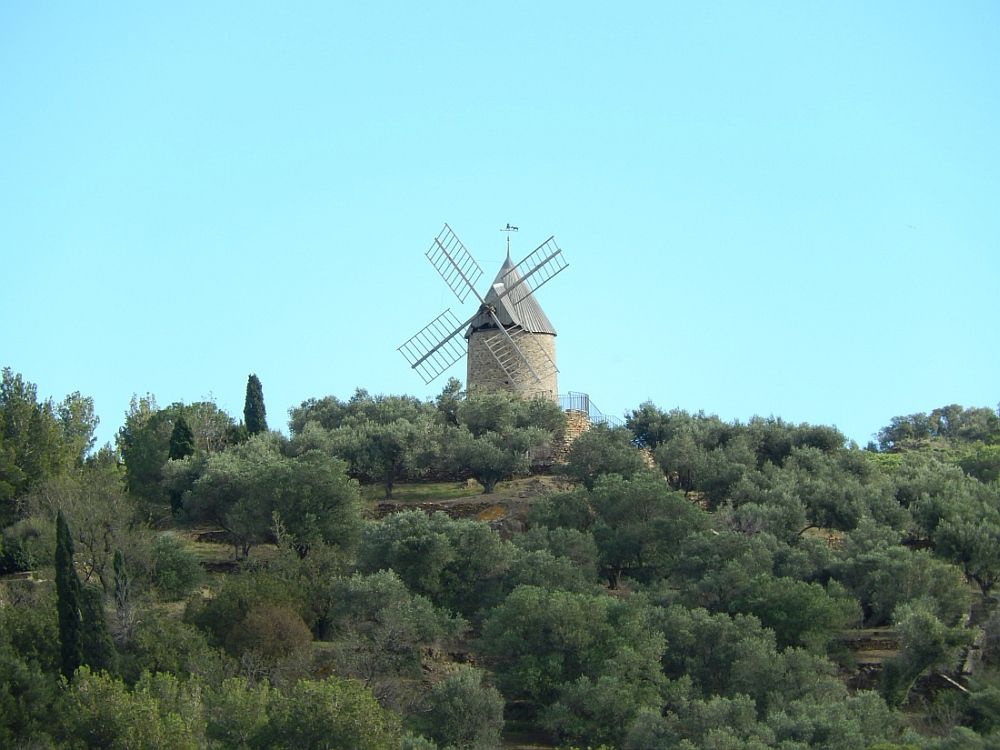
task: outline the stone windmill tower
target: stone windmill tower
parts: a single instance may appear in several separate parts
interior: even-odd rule
[[[425,255],[462,303],[471,292],[480,303],[475,313],[461,324],[449,308],[398,348],[427,384],[468,353],[467,390],[485,388],[506,390],[525,396],[558,397],[555,343],[555,329],[539,305],[534,292],[568,266],[552,236],[516,265],[508,255],[490,288],[482,296],[474,286],[484,272],[446,224]],[[462,343],[463,333],[468,347]]]

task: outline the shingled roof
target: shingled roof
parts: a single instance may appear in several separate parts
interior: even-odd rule
[[[556,331],[525,282],[519,285],[509,294],[501,299],[499,295],[503,293],[507,285],[512,285],[521,279],[509,254],[484,299],[487,305],[496,306],[496,316],[505,327],[516,325],[531,333],[540,333],[556,335]],[[487,328],[495,327],[492,319],[487,312],[481,312],[472,321],[465,335],[467,339],[474,331]]]

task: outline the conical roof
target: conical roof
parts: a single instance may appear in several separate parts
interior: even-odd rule
[[[518,325],[527,332],[556,335],[556,331],[529,288],[527,282],[519,284],[511,293],[501,298],[500,296],[508,286],[514,286],[521,278],[508,252],[507,257],[485,297],[485,303],[496,308],[496,316],[504,327]],[[471,322],[465,335],[468,339],[474,331],[495,326],[487,311],[482,311]]]

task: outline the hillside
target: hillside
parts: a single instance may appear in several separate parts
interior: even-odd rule
[[[996,741],[1000,627],[994,589],[1000,570],[1000,417],[990,409],[950,406],[891,420],[875,443],[862,451],[832,427],[758,418],[744,424],[644,403],[631,412],[624,428],[593,427],[575,439],[560,463],[545,462],[563,431],[563,414],[549,402],[446,391],[435,403],[399,396],[309,399],[291,414],[289,438],[257,425],[256,434],[210,404],[158,406],[138,399],[123,424],[117,451],[89,452],[83,409],[51,410],[7,370],[1,411],[4,502],[0,596],[0,740],[7,746],[251,747],[492,748],[562,747],[653,748],[984,748]]]

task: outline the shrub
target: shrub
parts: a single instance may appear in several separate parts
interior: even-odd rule
[[[491,750],[500,746],[500,733],[503,727],[503,698],[495,688],[482,684],[482,672],[472,668],[464,668],[434,685],[429,694],[424,709],[425,734],[442,746],[474,750]]]
[[[267,661],[273,662],[307,647],[312,640],[312,634],[300,615],[292,608],[263,604],[251,609],[240,623],[230,631],[225,640],[225,648],[232,656],[238,656],[248,651],[257,653]]]
[[[0,544],[0,574],[21,572],[52,564],[55,540],[51,522],[33,516],[20,521],[4,530]]]
[[[184,548],[182,542],[173,535],[168,533],[157,537],[153,548],[153,579],[161,598],[167,601],[176,601],[188,595],[203,580],[203,571],[195,556]]]

